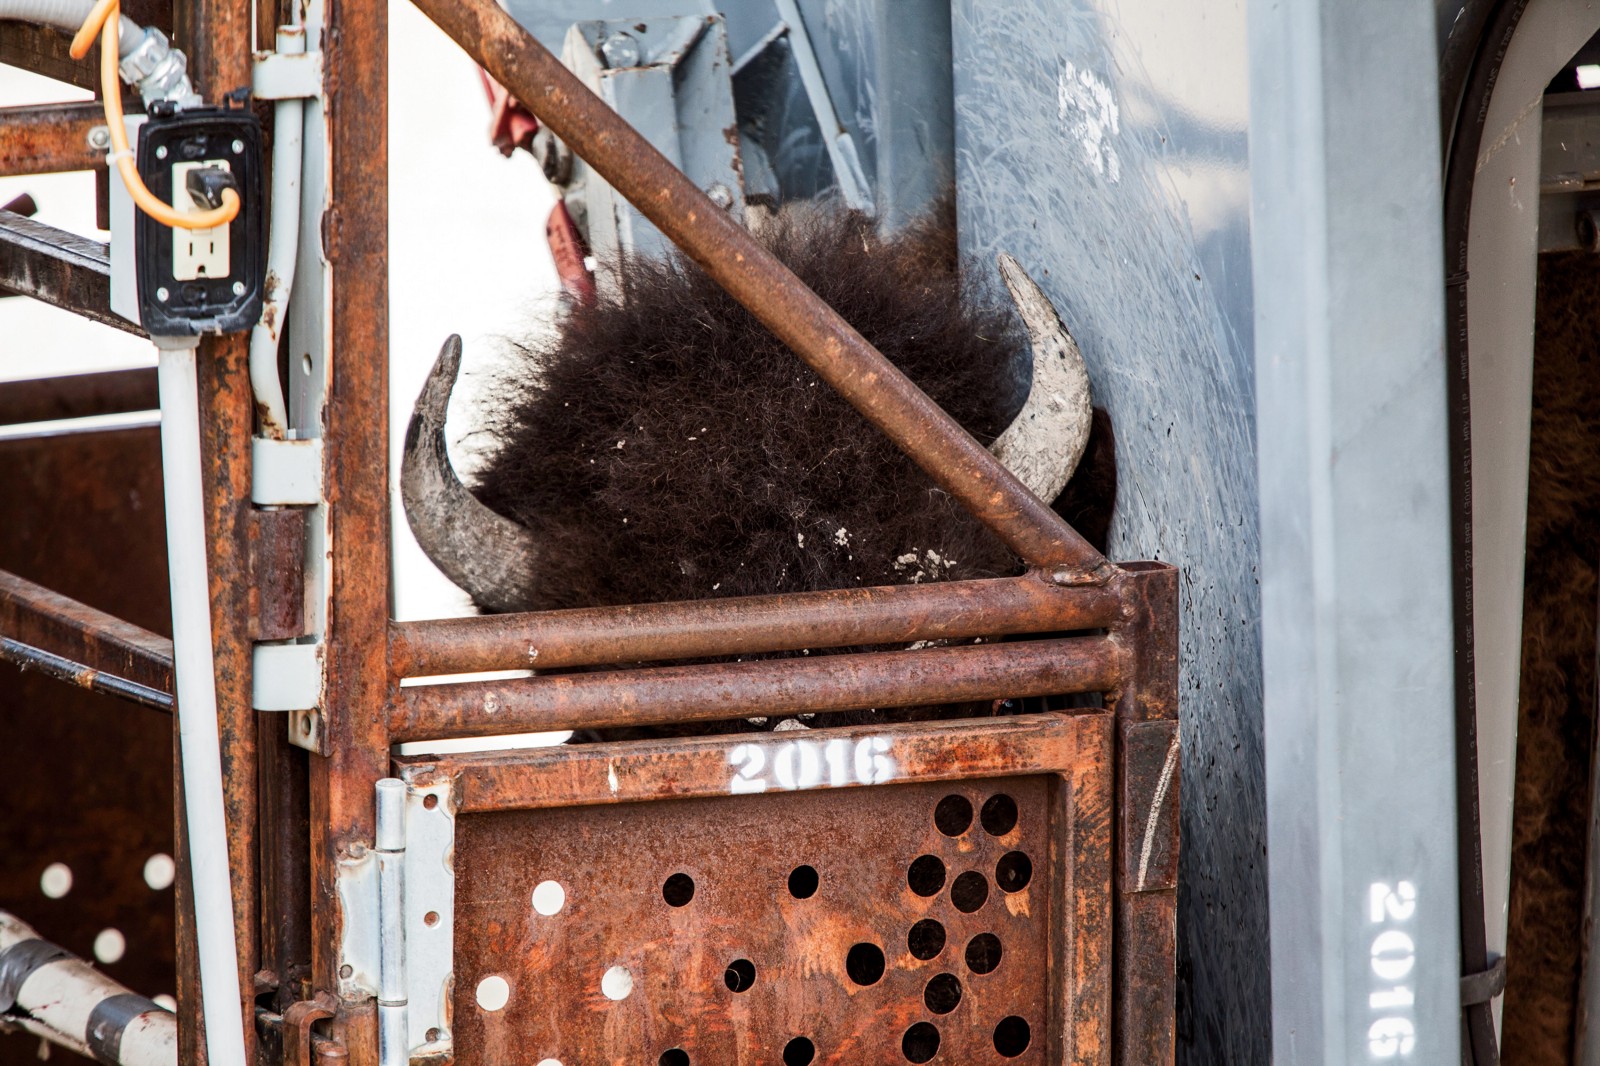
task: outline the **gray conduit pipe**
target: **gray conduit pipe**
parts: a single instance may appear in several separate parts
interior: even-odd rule
[[[95,4],[95,0],[0,0],[0,20],[17,20],[49,26],[75,34],[88,17]],[[119,59],[138,47],[144,38],[144,30],[126,16],[121,16],[119,27]]]

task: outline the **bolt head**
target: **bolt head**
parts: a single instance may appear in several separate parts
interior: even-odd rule
[[[707,190],[707,195],[716,206],[723,209],[731,208],[733,204],[733,194],[723,183],[714,183]]]
[[[88,143],[91,148],[97,150],[104,150],[109,148],[111,142],[109,130],[106,126],[95,126],[88,133]]]
[[[231,144],[231,148],[234,154],[242,154],[244,150],[244,142],[239,139],[234,139]]]
[[[235,281],[232,286],[233,293],[237,296],[244,296],[246,289],[246,287],[242,281]]]
[[[642,53],[637,40],[627,33],[620,31],[609,36],[601,45],[601,55],[609,70],[637,66],[641,62]]]
[[[158,159],[165,159],[168,155],[168,149],[164,146],[158,146],[156,150],[156,155]]]
[[[169,290],[165,287],[158,287],[156,294],[158,301],[163,302],[168,302],[170,295]]]

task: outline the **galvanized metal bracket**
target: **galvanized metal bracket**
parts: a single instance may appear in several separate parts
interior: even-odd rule
[[[261,100],[274,100],[318,97],[322,94],[323,76],[323,60],[321,51],[310,51],[298,54],[262,53],[256,58],[252,78],[252,95]]]
[[[323,672],[323,646],[319,643],[257,643],[253,650],[253,707],[260,711],[298,711],[318,707],[321,699]]]
[[[252,502],[259,506],[316,506],[322,502],[323,443],[320,438],[297,440],[275,440],[257,437],[252,439]]]

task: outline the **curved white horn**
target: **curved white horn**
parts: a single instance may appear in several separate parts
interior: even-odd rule
[[[461,363],[462,345],[459,335],[446,340],[414,407],[405,443],[400,484],[406,516],[420,546],[432,561],[482,608],[502,612],[526,609],[521,601],[533,570],[536,553],[530,532],[484,505],[462,484],[449,461],[444,433],[447,408]]]
[[[989,450],[1045,503],[1053,502],[1073,474],[1087,445],[1092,419],[1089,378],[1081,352],[1046,295],[1011,255],[1002,253],[997,257],[1001,274],[1029,334],[1034,359],[1030,393],[1021,411]]]

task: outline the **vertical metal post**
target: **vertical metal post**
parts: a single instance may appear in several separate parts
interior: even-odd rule
[[[249,443],[254,414],[247,373],[244,336],[201,338],[198,356],[202,464],[218,724],[225,775],[224,799],[241,991],[246,1019],[253,1016],[254,976],[258,968],[256,808],[255,719],[251,698],[250,582],[246,525],[250,503]],[[173,4],[175,41],[186,51],[193,83],[209,103],[219,103],[226,94],[251,85],[252,13],[249,0],[195,0]],[[186,1027],[179,1032],[182,1061],[205,1064],[203,1038]],[[181,1023],[199,1021],[200,996],[181,1001]],[[254,1061],[254,1025],[244,1025],[246,1061]],[[180,960],[191,957],[189,945],[180,945]],[[180,926],[183,936],[192,936],[193,928]]]
[[[1460,1005],[1453,754],[1452,615],[1434,12],[1426,0],[1320,0],[1250,7],[1251,140],[1261,532],[1274,1058],[1282,1065],[1387,1062],[1460,1063]]]
[[[308,278],[328,277],[309,297],[326,307],[327,404],[324,424],[329,600],[325,629],[324,756],[311,756],[312,899],[334,901],[339,858],[375,842],[374,781],[387,776],[389,744],[382,708],[387,695],[386,629],[389,610],[387,315],[388,160],[387,155],[387,4],[382,0],[344,0],[325,6],[326,25],[307,27],[323,45],[325,86],[337,87],[326,110],[307,108],[307,196],[320,186],[308,169],[326,167],[328,205],[316,205],[305,217],[316,239],[301,246]],[[340,1000],[332,1035],[344,1045],[350,1066],[371,1066],[379,1060],[378,1011],[374,1000]],[[316,988],[338,989],[343,917],[336,905],[318,905],[313,912],[312,978]],[[327,120],[326,141],[313,132],[321,115]]]

